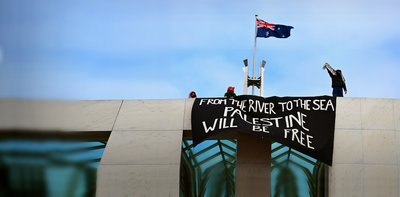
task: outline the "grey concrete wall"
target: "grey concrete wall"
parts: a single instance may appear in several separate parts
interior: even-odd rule
[[[173,99],[171,100],[116,100],[94,101],[55,102],[0,100],[0,133],[11,130],[46,131],[50,132],[57,131],[71,132],[112,131],[98,170],[97,196],[179,196],[179,168],[181,149],[182,131],[191,129],[190,114],[194,99]],[[337,105],[335,138],[333,164],[329,171],[329,197],[358,196],[400,196],[400,99],[360,98],[338,98]]]

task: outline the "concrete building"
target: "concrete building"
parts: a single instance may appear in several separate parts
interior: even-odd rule
[[[96,196],[102,197],[133,196],[179,196],[180,190],[180,177],[182,138],[190,137],[191,125],[191,109],[194,99],[170,99],[168,100],[121,100],[75,101],[68,102],[48,101],[0,100],[0,137],[4,138],[18,134],[25,136],[30,135],[59,135],[104,140],[108,141],[97,172],[97,187]],[[325,196],[333,197],[354,196],[369,196],[400,197],[400,99],[360,98],[337,98],[333,165],[328,168],[328,183]],[[234,138],[240,135],[236,132],[221,137]]]

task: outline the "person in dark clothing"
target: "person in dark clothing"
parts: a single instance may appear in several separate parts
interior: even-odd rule
[[[345,92],[345,94],[347,94],[347,90],[344,77],[341,70],[335,70],[327,63],[326,62],[323,68],[323,69],[327,69],[328,73],[330,76],[332,80],[332,84],[333,92],[332,90],[333,97],[343,97],[343,88]]]
[[[189,94],[189,97],[187,98],[197,98],[197,96],[195,92],[193,91],[192,90]]]
[[[235,98],[236,96],[236,94],[234,92],[235,87],[233,87],[229,86],[226,93],[225,92],[224,97],[229,98]]]

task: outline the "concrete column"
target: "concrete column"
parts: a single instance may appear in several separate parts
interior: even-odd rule
[[[236,174],[236,197],[263,197],[270,196],[271,190],[271,183],[270,179],[271,175],[271,140],[264,139],[242,132],[238,132],[237,151]]]
[[[179,176],[182,141],[182,136],[184,123],[186,99],[164,100],[124,100],[109,139],[98,169],[96,197],[138,197],[179,196]]]
[[[97,186],[96,197],[134,197],[141,196],[145,197],[168,196],[179,196],[179,176],[182,136],[182,131],[113,131],[109,139],[98,169]]]

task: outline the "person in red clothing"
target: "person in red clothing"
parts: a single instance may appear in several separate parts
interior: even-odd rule
[[[225,93],[224,97],[229,98],[235,98],[236,96],[236,94],[234,92],[235,87],[229,86],[226,93]]]

